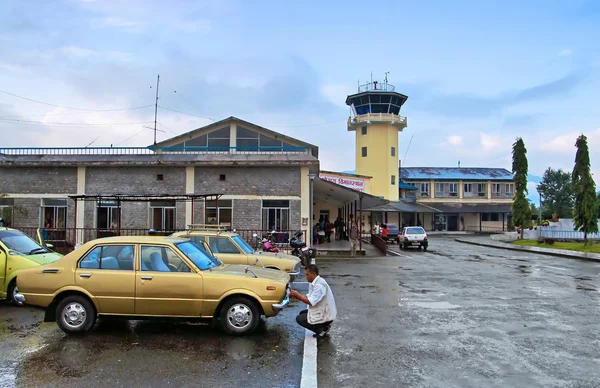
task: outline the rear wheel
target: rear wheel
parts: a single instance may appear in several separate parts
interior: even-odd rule
[[[426,251],[427,251],[427,246],[423,246],[423,250]]]
[[[68,334],[82,333],[91,329],[96,320],[96,312],[94,307],[88,299],[79,295],[72,295],[66,297],[58,303],[56,310],[56,318],[57,324],[61,330]]]
[[[260,314],[255,302],[246,297],[240,296],[238,297],[234,297],[226,301],[222,307],[220,315],[222,328],[229,334],[234,335],[242,335],[250,333],[256,329],[260,319]]]
[[[16,278],[14,278],[10,283],[8,287],[7,298],[14,305],[20,307],[24,305],[24,303],[20,302],[19,302],[15,299],[15,295],[19,292],[16,282]]]

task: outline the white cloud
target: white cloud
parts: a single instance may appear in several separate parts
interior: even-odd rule
[[[99,54],[98,52],[93,50],[74,46],[70,46],[66,47],[63,47],[61,50],[62,53],[72,56],[79,57],[86,57],[95,56]]]
[[[458,145],[462,144],[463,141],[462,136],[456,135],[451,136],[447,137],[446,142],[452,145]]]
[[[176,21],[171,24],[171,26],[188,33],[205,32],[209,31],[211,27],[211,23],[210,20],[202,19],[198,19],[191,21]]]
[[[0,69],[8,72],[19,73],[23,74],[24,73],[30,73],[30,71],[26,68],[22,66],[5,63],[0,62]]]
[[[345,84],[341,85],[328,84],[330,85],[323,85],[321,88],[321,93],[326,99],[334,104],[339,106],[346,107],[345,101],[347,96],[357,91]]]
[[[64,54],[79,58],[98,57],[103,57],[116,60],[123,61],[129,61],[133,59],[132,53],[128,53],[116,51],[98,51],[80,47],[74,46],[66,46],[68,47],[63,47],[60,51]]]
[[[143,24],[142,22],[118,17],[104,17],[95,19],[95,24],[101,27],[119,27],[123,28],[130,27],[139,27]]]
[[[573,53],[574,52],[570,49],[566,48],[558,52],[558,56],[562,56],[566,57],[567,56],[571,56]]]
[[[480,133],[480,143],[483,148],[484,151],[489,151],[501,149],[503,150],[502,141],[499,136],[496,136],[488,135],[484,133]]]
[[[575,143],[578,137],[582,133],[576,132],[571,132],[566,134],[557,136],[548,141],[543,143],[537,147],[543,151],[548,151],[560,153],[575,153]],[[596,131],[586,134],[588,142],[588,146],[591,154],[600,146],[600,127]]]

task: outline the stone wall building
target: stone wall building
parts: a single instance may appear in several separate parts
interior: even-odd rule
[[[153,228],[159,231],[183,230],[191,224],[224,224],[240,230],[308,230],[310,209],[310,174],[319,174],[318,147],[233,117],[231,117],[149,147],[85,148],[23,148],[0,149],[0,213],[11,226],[23,229],[45,227],[53,231],[53,238],[71,240],[70,231],[77,231],[78,240],[87,240],[118,227],[123,232]],[[148,195],[223,194],[217,201],[176,201],[158,198],[148,201],[135,201],[119,202],[113,200],[75,201],[69,196],[99,196],[108,194]]]

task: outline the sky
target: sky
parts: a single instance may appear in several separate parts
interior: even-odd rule
[[[232,115],[319,146],[322,170],[350,170],[354,168],[354,135],[345,126],[351,110],[345,105],[346,96],[356,92],[358,81],[383,80],[385,72],[397,91],[409,97],[400,114],[408,116],[408,126],[399,136],[399,155],[404,166],[436,166],[511,167],[511,145],[518,136],[524,139],[528,152],[530,173],[540,177],[548,166],[572,171],[577,136],[582,133],[588,137],[593,172],[600,177],[600,116],[598,92],[600,85],[600,0],[467,1],[314,1],[292,2],[273,1],[135,0],[38,0],[26,1],[0,1],[0,147],[107,146],[144,146],[152,144],[156,79],[159,73],[158,142]]]

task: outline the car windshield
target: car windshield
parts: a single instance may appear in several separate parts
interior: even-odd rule
[[[410,227],[408,228],[407,229],[407,234],[425,234],[425,232],[423,228],[419,227]]]
[[[387,226],[389,230],[393,231],[397,231],[398,229],[399,228],[395,225],[388,224]]]
[[[22,254],[26,255],[30,255],[46,253],[49,251],[40,245],[29,237],[19,231],[13,230],[6,230],[4,231],[0,231],[0,241],[10,250],[16,251]]]
[[[188,241],[176,244],[180,251],[184,253],[194,264],[197,267],[202,271],[211,269],[221,264],[216,258],[212,256],[205,250],[195,243],[191,241]]]
[[[254,252],[254,250],[243,238],[238,235],[233,235],[232,238],[237,244],[245,253],[250,254]]]

